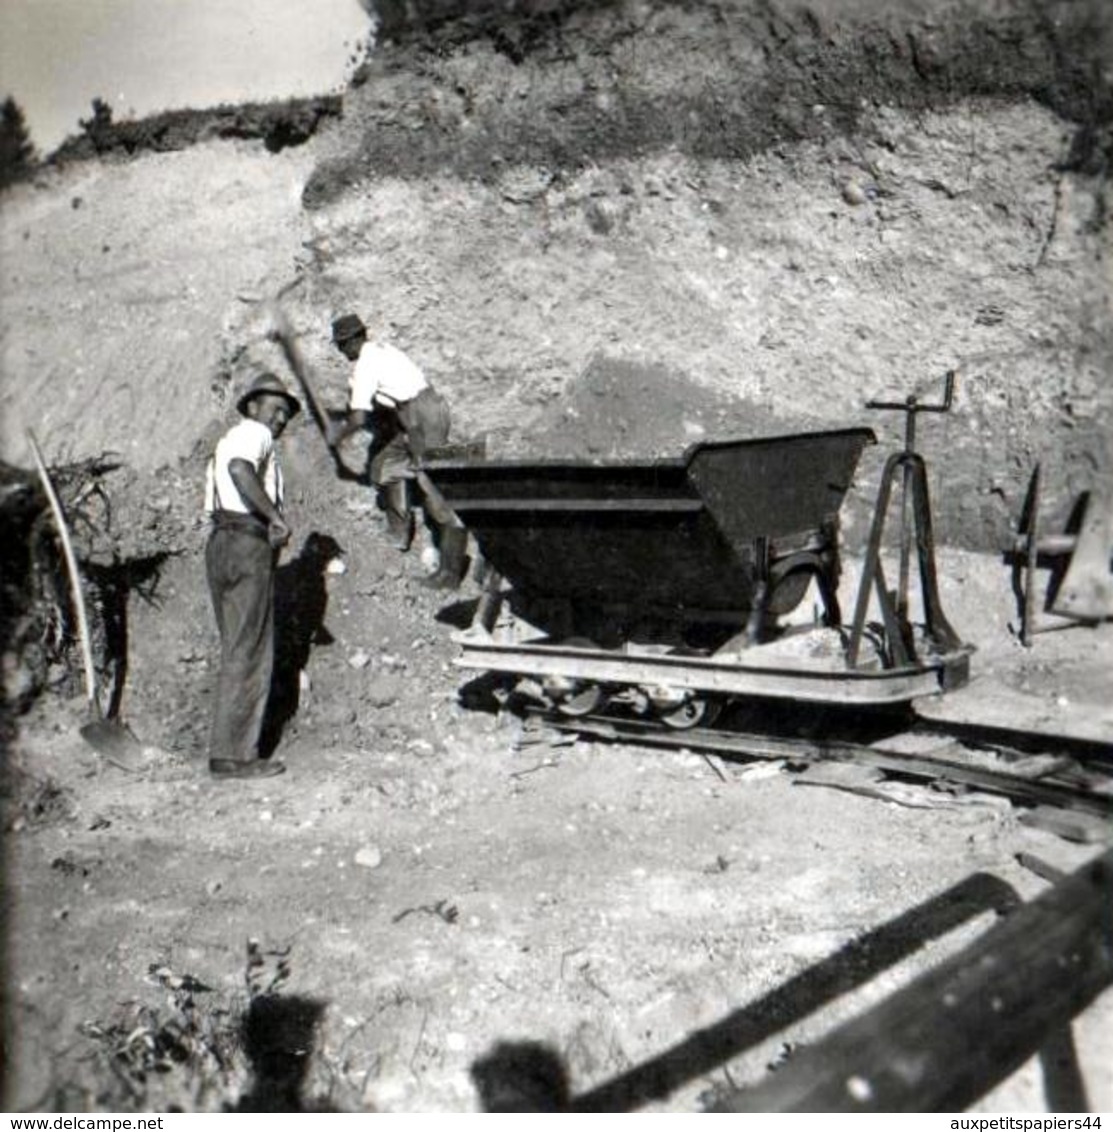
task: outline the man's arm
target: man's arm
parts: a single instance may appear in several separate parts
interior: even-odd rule
[[[242,458],[233,458],[228,465],[229,475],[241,498],[252,510],[267,521],[269,538],[272,546],[280,547],[288,541],[291,533],[276,505],[268,497],[254,467],[250,461]]]
[[[345,417],[337,421],[329,421],[327,435],[327,440],[330,447],[338,447],[348,436],[357,431],[368,428],[370,424],[371,415],[368,411],[360,409],[351,409],[346,413]]]

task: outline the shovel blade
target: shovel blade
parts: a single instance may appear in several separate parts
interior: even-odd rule
[[[80,729],[81,736],[97,752],[118,765],[130,770],[136,770],[141,767],[144,757],[144,746],[136,736],[123,724],[115,720],[95,719],[83,725]]]

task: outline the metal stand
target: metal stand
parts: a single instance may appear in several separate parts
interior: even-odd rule
[[[912,541],[916,544],[922,596],[925,633],[935,653],[945,653],[960,647],[962,642],[945,618],[938,592],[931,510],[924,459],[914,451],[917,414],[948,412],[952,404],[955,376],[952,370],[946,376],[943,402],[924,406],[913,395],[903,402],[867,402],[868,409],[904,411],[906,418],[904,450],[889,457],[883,470],[847,651],[847,666],[857,668],[871,593],[875,588],[884,628],[883,664],[887,667],[904,667],[918,661],[911,625],[908,596]],[[899,472],[901,483],[901,518],[899,584],[895,592],[888,588],[881,562],[882,540],[894,482]]]

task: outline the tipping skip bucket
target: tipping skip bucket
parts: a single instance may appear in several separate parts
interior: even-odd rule
[[[836,572],[837,515],[863,449],[875,439],[870,429],[857,428],[765,438],[694,444],[679,457],[637,462],[506,461],[430,459],[423,468],[473,535],[484,557],[518,595],[571,602],[575,607],[661,609],[684,614],[744,614],[750,607],[760,568],[770,569],[776,585],[771,612],[784,614],[802,599],[810,576],[794,577],[793,562],[828,560]]]

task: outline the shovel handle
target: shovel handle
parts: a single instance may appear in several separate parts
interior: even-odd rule
[[[91,642],[81,577],[61,505],[51,480],[40,449],[33,433],[29,428],[26,433],[35,461],[40,479],[48,500],[59,536],[61,541],[75,607],[84,669],[86,696],[92,711],[99,717],[100,711],[97,699]]]
[[[270,311],[271,325],[271,335],[278,343],[288,364],[296,379],[300,388],[308,403],[309,411],[327,445],[335,458],[335,450],[328,438],[328,419],[326,411],[317,396],[301,353],[292,327],[283,310],[276,304],[272,304]]]

